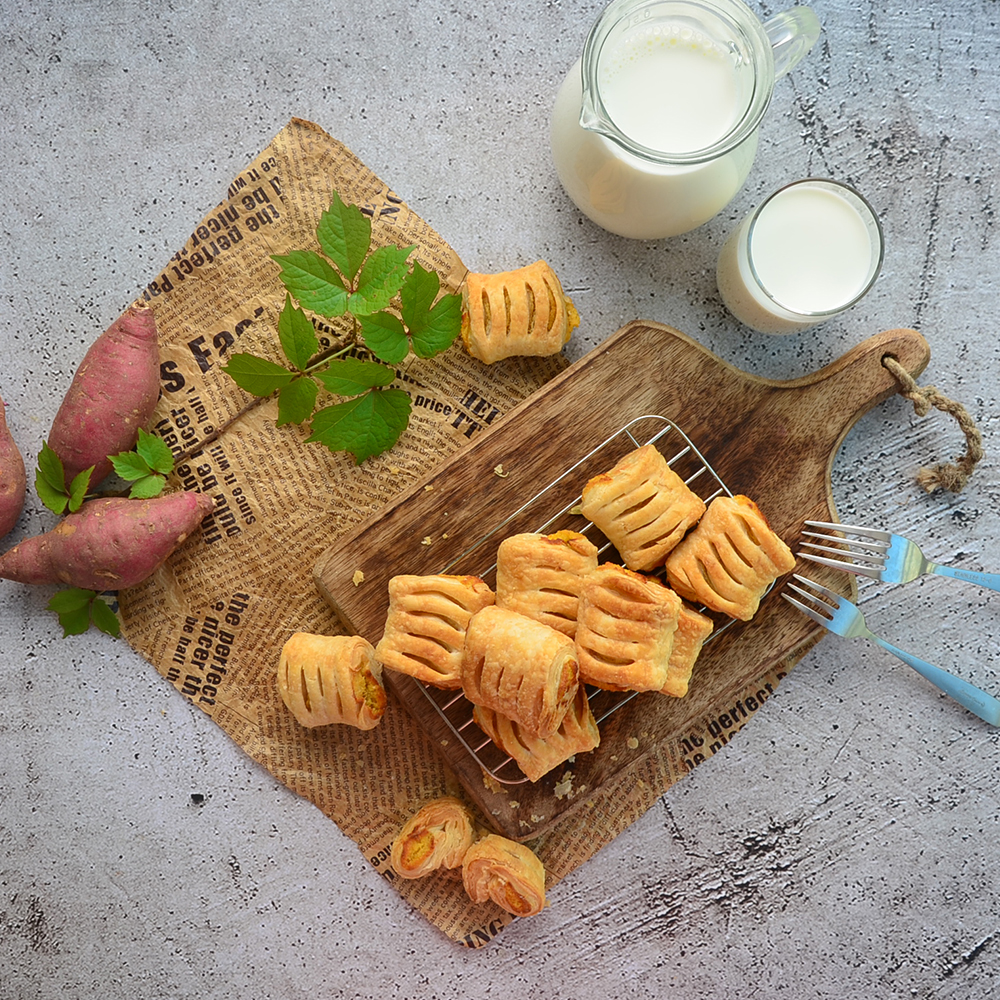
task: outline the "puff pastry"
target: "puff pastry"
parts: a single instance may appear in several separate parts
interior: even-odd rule
[[[393,868],[397,874],[406,879],[420,878],[440,868],[454,869],[461,866],[466,852],[475,840],[475,828],[471,814],[463,802],[453,796],[442,796],[426,804],[410,817],[400,830],[392,844],[390,858]]]
[[[398,575],[389,581],[389,606],[383,635],[375,648],[376,658],[386,667],[405,673],[429,684],[446,689],[461,688],[461,663],[467,625],[474,613],[494,603],[494,592],[477,576],[432,575]]]
[[[488,834],[478,841],[466,852],[462,867],[463,885],[472,902],[480,903],[491,900],[508,912],[523,917],[536,915],[545,908],[545,871],[541,861],[528,847],[495,834]]]
[[[575,634],[580,590],[584,579],[598,564],[598,548],[585,536],[575,531],[560,531],[553,534],[525,533],[508,536],[499,544],[496,569],[496,605],[518,612],[552,627],[572,638]]]
[[[714,622],[710,618],[682,602],[668,666],[667,679],[660,692],[675,697],[682,697],[687,694],[694,666],[705,641],[714,629]]]
[[[616,548],[626,566],[637,571],[649,571],[662,564],[666,556],[705,512],[705,504],[670,467],[664,456],[650,443],[628,453],[608,472],[593,477],[583,488],[581,508],[583,514],[604,533]]]
[[[578,683],[578,665],[573,641],[555,629],[508,609],[493,606],[485,608],[472,617],[467,632],[462,665],[462,687],[466,698],[474,704],[489,708],[515,721],[530,733],[543,738],[551,735],[557,730],[576,694]]]
[[[749,620],[756,613],[762,596],[773,581],[794,568],[795,558],[788,547],[773,531],[755,503],[746,496],[738,495],[734,497],[721,496],[713,500],[699,524],[666,559],[667,581],[683,597],[741,620]]]
[[[381,680],[382,667],[374,658],[374,648],[363,637],[327,636],[296,632],[285,642],[279,660],[277,675],[277,687],[283,702],[299,723],[309,728],[336,723],[346,724],[362,730],[372,729],[378,724],[386,708],[387,700]]]
[[[468,353],[487,364],[512,356],[542,356],[558,353],[579,324],[579,316],[571,300],[566,296],[554,271],[545,261],[540,261],[516,270],[491,274],[468,273],[463,284],[463,314],[461,334]]]
[[[591,751],[599,745],[600,737],[598,727],[590,708],[586,688],[580,685],[573,701],[557,730],[550,737],[540,738],[526,731],[515,722],[483,706],[475,706],[473,712],[474,721],[502,751],[510,755],[528,779],[534,783],[551,770],[576,754]]]
[[[668,667],[681,604],[680,597],[657,580],[607,562],[590,574],[582,589],[576,643],[581,681],[610,690],[660,691],[668,679]]]

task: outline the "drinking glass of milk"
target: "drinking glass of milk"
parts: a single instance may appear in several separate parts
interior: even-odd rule
[[[557,173],[571,200],[594,222],[615,234],[640,239],[656,239],[685,233],[708,221],[726,206],[743,185],[756,154],[759,124],[771,100],[775,79],[788,72],[815,44],[821,28],[812,9],[799,5],[762,23],[741,0],[613,0],[590,29],[581,58],[570,70],[557,95],[551,122],[551,147]]]
[[[868,292],[880,272],[884,254],[884,239],[879,221],[868,202],[850,186],[833,180],[806,178],[780,188],[763,201],[730,235],[720,253],[717,270],[718,289],[728,310],[742,323],[762,333],[789,334],[813,327],[846,310]]]

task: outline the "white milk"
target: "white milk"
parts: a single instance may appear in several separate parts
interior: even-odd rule
[[[587,130],[579,124],[582,95],[580,62],[571,69],[556,98],[551,136],[553,157],[560,180],[575,204],[597,224],[614,233],[632,238],[653,239],[685,233],[716,215],[732,199],[745,180],[757,149],[757,130],[732,151],[702,163],[670,164],[632,154],[610,139]],[[743,115],[749,97],[741,94],[740,81],[727,48],[690,29],[668,25],[638,29],[623,36],[609,53],[602,54],[597,83],[609,119],[633,141],[664,154],[690,154],[710,146],[726,136]]]
[[[862,202],[834,185],[807,181],[780,191],[763,204],[750,231],[752,216],[743,222],[723,246],[717,270],[718,288],[729,311],[745,324],[764,333],[788,333],[814,326],[847,307],[871,282],[880,265],[881,243],[877,228]]]
[[[600,63],[599,86],[606,111],[618,128],[635,141],[651,149],[666,153],[688,153],[707,148],[722,139],[736,123],[739,111],[736,74],[728,50],[700,33],[673,24],[661,27],[640,29],[626,35]]]

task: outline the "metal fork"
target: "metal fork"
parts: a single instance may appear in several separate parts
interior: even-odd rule
[[[872,633],[868,628],[862,613],[855,604],[831,590],[798,574],[792,577],[811,590],[790,582],[786,586],[810,603],[806,604],[784,592],[782,596],[798,609],[818,623],[836,634],[849,638],[863,637],[887,650],[910,666],[945,693],[991,725],[1000,726],[1000,701],[971,684],[896,647]]]
[[[866,576],[888,583],[906,583],[926,574],[936,574],[969,582],[994,591],[1000,591],[1000,574],[968,571],[934,563],[926,558],[917,544],[900,535],[881,530],[816,521],[805,521],[807,526],[862,536],[860,540],[847,539],[812,531],[803,531],[804,535],[829,543],[834,547],[804,541],[803,546],[816,552],[799,552],[801,557],[816,563]],[[830,554],[826,556],[815,554],[821,552]]]

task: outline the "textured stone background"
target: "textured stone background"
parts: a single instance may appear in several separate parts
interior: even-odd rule
[[[987,457],[962,495],[924,495],[912,482],[916,468],[962,451],[956,424],[895,397],[859,421],[833,464],[833,489],[842,520],[902,528],[940,561],[999,571],[1000,349],[995,329],[1000,252],[996,215],[1000,135],[1000,9],[996,1],[815,0],[825,32],[811,56],[777,86],[748,185],[721,216],[687,237],[641,244],[610,236],[583,219],[563,194],[550,164],[547,135],[550,102],[602,5],[594,0],[471,4],[355,0],[351,3],[105,0],[0,2],[3,263],[0,267],[0,389],[24,454],[36,455],[66,384],[88,345],[160,269],[237,173],[293,115],[312,119],[343,141],[449,240],[470,268],[501,270],[547,257],[586,317],[569,350],[574,359],[635,316],[671,323],[742,369],[781,379],[807,374],[882,328],[918,327],[934,352],[924,379],[965,404],[984,431]],[[0,998],[534,997],[987,998],[1000,990],[998,736],[889,655],[861,641],[827,639],[804,660],[743,732],[551,894],[551,908],[476,953],[454,946],[398,899],[335,826],[252,763],[123,644],[96,634],[63,641],[44,590],[0,582],[4,661],[0,677]],[[725,314],[714,285],[714,261],[727,230],[769,189],[809,173],[850,180],[869,196],[885,224],[887,264],[872,294],[856,309],[814,332],[776,340],[749,333]],[[899,589],[873,584],[861,590],[868,621],[887,638],[1000,693],[1000,595],[935,578]],[[33,498],[11,540],[42,530],[50,519]]]

